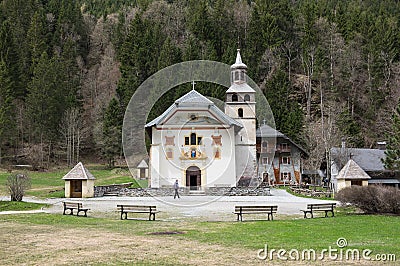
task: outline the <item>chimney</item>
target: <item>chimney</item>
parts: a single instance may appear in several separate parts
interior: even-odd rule
[[[386,145],[387,145],[386,141],[378,141],[377,144],[377,149],[382,150],[386,150]]]
[[[346,139],[344,138],[342,138],[342,147],[341,145],[342,150],[346,149]]]

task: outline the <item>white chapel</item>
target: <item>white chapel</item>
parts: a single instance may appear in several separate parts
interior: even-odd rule
[[[256,136],[255,91],[247,84],[246,77],[247,67],[242,61],[239,49],[235,62],[231,67],[231,85],[226,92],[225,111],[221,110],[211,101],[194,89],[174,102],[164,113],[145,126],[151,136],[151,142],[149,164],[149,186],[155,188],[170,187],[177,179],[181,187],[187,187],[193,190],[203,190],[209,187],[235,187],[240,179],[252,179],[257,177],[256,146]]]

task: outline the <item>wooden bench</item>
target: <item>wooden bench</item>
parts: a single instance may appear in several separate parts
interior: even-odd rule
[[[331,214],[331,217],[334,217],[334,208],[336,204],[337,203],[324,203],[320,204],[308,204],[306,210],[300,210],[304,212],[304,218],[307,218],[307,214],[310,213],[311,215],[310,219],[311,218],[313,218],[313,212],[319,212],[317,211],[325,212],[325,217],[328,217],[328,212],[332,213]]]
[[[235,209],[234,214],[238,215],[237,216],[237,221],[242,221],[242,218],[243,214],[267,214],[268,220],[270,220],[270,216],[272,221],[273,219],[273,213],[276,213],[277,211],[278,206],[235,206]]]
[[[78,217],[80,212],[84,212],[84,216],[87,217],[87,211],[90,209],[86,208],[83,208],[83,207],[82,203],[78,202],[63,202],[64,209],[63,211],[63,215],[64,215],[68,214],[65,212],[68,210],[70,211],[69,215],[73,215],[73,211],[76,210],[77,210],[76,216],[77,215]]]
[[[149,220],[155,220],[155,214],[158,213],[156,206],[135,205],[134,205],[117,205],[117,208],[120,213],[121,220],[123,219],[123,215],[125,215],[125,219],[127,219],[127,214],[130,213],[148,213],[149,215]]]

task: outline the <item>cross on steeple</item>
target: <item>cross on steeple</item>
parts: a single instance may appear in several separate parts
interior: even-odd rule
[[[195,90],[195,83],[196,85],[195,81],[192,81],[192,90]]]

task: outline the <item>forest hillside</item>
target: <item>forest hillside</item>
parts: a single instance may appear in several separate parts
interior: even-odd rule
[[[151,75],[164,67],[184,61],[201,59],[233,64],[237,48],[241,49],[242,57],[248,68],[248,74],[263,91],[273,111],[277,129],[305,147],[310,153],[308,167],[318,167],[330,147],[338,146],[344,138],[350,147],[374,147],[376,142],[393,138],[400,95],[400,3],[396,1],[323,0],[319,1],[303,0],[210,0],[206,1],[184,0],[178,1],[124,0],[0,0],[0,164],[30,164],[38,168],[46,168],[55,165],[72,165],[82,158],[107,163],[111,166],[122,159],[121,134],[123,115],[128,102],[138,86]],[[149,119],[156,117],[176,99],[191,89],[189,84],[169,92],[150,114]],[[202,94],[223,99],[224,90],[213,85],[199,83],[198,88]]]

